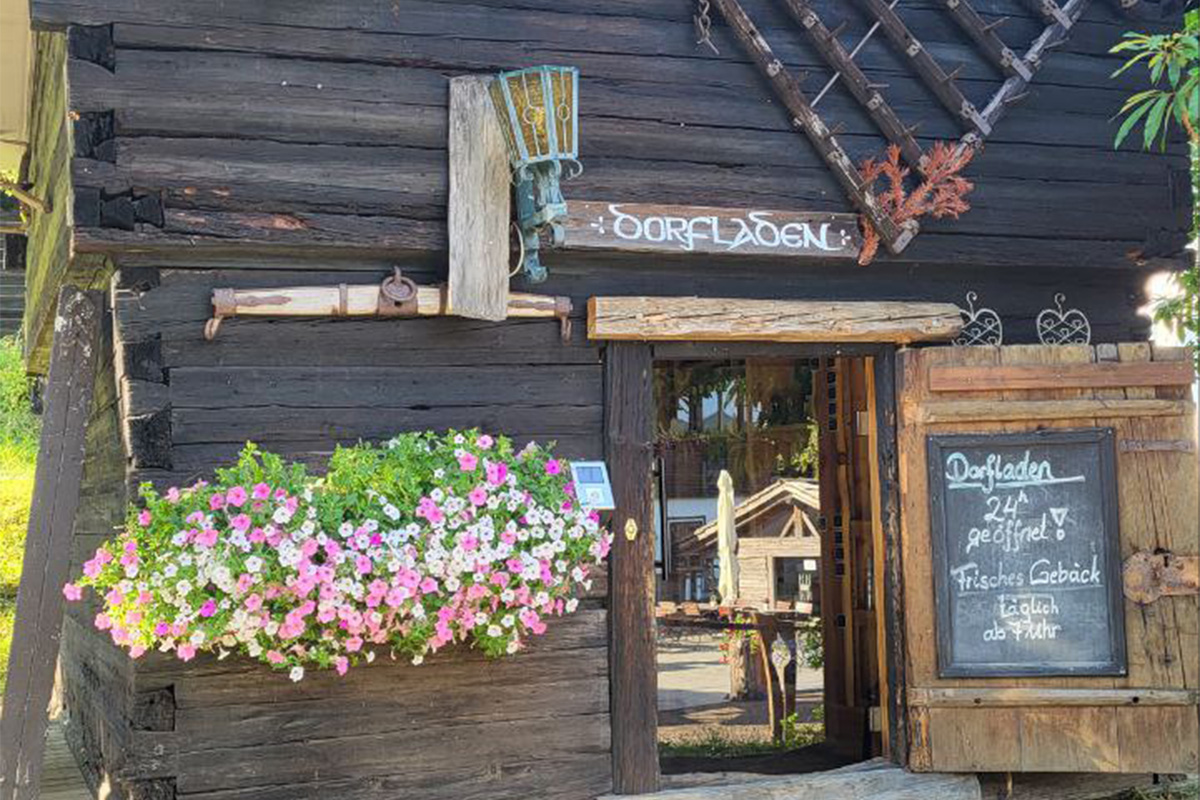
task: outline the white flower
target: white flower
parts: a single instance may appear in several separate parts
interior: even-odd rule
[[[176,586],[177,591],[182,595],[189,594],[192,588],[191,582],[185,579],[178,582]]]
[[[520,642],[516,639],[512,639],[508,644],[505,651],[509,654],[513,654],[517,652],[520,648]]]
[[[568,613],[574,613],[578,606],[579,602],[577,598],[572,597],[565,603],[565,608]]]
[[[315,523],[311,519],[307,519],[300,527],[300,532],[306,536],[311,536],[316,529]]]
[[[289,676],[293,682],[298,682],[303,679],[305,672],[304,668],[301,666],[296,666],[291,669]]]
[[[394,521],[398,520],[400,516],[400,511],[396,506],[389,504],[384,506],[383,511],[388,518]]]
[[[263,568],[263,559],[257,556],[252,556],[246,559],[245,566],[248,572],[253,573],[257,573]]]
[[[366,652],[365,658],[368,663],[373,663],[376,657],[375,651],[371,650]]]
[[[423,655],[417,655],[412,658],[412,662],[411,662],[414,666],[418,666],[422,664],[424,660]]]
[[[435,479],[440,480],[444,478],[446,474],[444,468],[437,468],[433,474]]]
[[[515,624],[515,617],[510,614],[505,616],[501,621],[503,626],[510,628]]]
[[[487,635],[494,637],[498,637],[502,635],[503,631],[501,627],[497,625],[493,624],[488,626],[487,631]]]

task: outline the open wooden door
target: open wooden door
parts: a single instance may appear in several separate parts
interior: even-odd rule
[[[1195,578],[1200,522],[1197,480],[1196,423],[1188,354],[1141,344],[1114,346],[941,347],[900,353],[898,399],[902,529],[902,558],[904,663],[908,733],[908,766],[915,771],[1196,773],[1199,765],[1197,690],[1200,685],[1200,633]]]

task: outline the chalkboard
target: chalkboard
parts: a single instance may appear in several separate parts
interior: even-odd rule
[[[937,607],[939,673],[943,676],[1122,675],[1126,671],[1113,436],[1112,428],[980,435],[935,435],[928,438],[931,516]]]

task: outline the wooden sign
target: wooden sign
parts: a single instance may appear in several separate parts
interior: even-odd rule
[[[931,514],[937,606],[938,663],[941,676],[1082,675],[1122,675],[1126,664],[1114,459],[1115,451],[1112,429],[1008,434],[930,436],[928,440]]]
[[[610,250],[657,253],[688,253],[818,257],[823,258],[856,259],[862,247],[862,236],[857,215],[707,207],[585,201],[571,200],[568,204],[568,216],[564,223],[565,241],[562,246],[569,249]]]

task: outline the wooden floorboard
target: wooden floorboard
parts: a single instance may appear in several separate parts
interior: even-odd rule
[[[74,758],[65,741],[62,722],[56,719],[50,724],[44,757],[40,800],[93,800]]]

